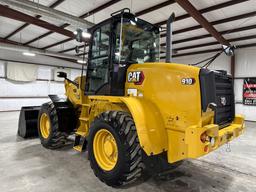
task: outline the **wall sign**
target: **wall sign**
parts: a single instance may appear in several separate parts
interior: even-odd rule
[[[243,90],[243,104],[246,105],[255,105],[256,107],[256,78],[246,78],[244,79]]]

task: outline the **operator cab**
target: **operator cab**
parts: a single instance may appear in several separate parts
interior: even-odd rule
[[[125,94],[124,87],[125,89],[126,74],[127,68],[132,64],[141,64],[147,62],[156,62],[160,61],[160,32],[158,27],[138,18],[131,14],[129,9],[126,8],[111,15],[112,17],[96,25],[90,29],[91,37],[90,43],[86,81],[86,95],[105,95],[122,96]]]

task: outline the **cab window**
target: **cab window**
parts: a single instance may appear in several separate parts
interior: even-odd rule
[[[87,92],[90,94],[100,94],[104,95],[109,93],[110,90],[109,85],[109,65],[110,33],[110,24],[106,24],[101,27],[95,31],[94,32],[92,37],[93,39],[91,50],[91,57],[90,62],[88,66],[87,81],[88,81]]]

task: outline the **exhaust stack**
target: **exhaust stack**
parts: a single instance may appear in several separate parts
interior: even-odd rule
[[[172,54],[173,50],[172,45],[172,36],[173,26],[172,26],[175,19],[175,15],[173,12],[167,21],[167,29],[166,44],[166,63],[170,63],[172,60]]]

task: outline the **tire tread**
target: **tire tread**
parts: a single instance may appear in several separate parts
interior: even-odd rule
[[[118,186],[132,182],[138,179],[142,174],[144,166],[142,160],[142,149],[141,149],[136,129],[134,122],[130,114],[126,112],[120,111],[108,111],[99,115],[94,121],[91,126],[92,127],[100,121],[101,122],[103,121],[113,127],[116,131],[116,132],[124,143],[123,144],[126,153],[125,164],[125,170],[119,177],[112,180],[108,180],[103,177],[97,169],[95,169],[94,165],[90,159],[91,168],[93,169],[95,175],[102,181],[111,186]],[[91,158],[89,155],[89,159]]]
[[[47,139],[47,142],[44,138],[40,137],[41,141],[41,144],[45,147],[49,149],[55,149],[60,148],[64,146],[67,140],[68,135],[66,133],[62,132],[59,131],[59,127],[57,111],[53,103],[51,102],[49,102],[42,105],[41,111],[43,111],[45,110],[49,116],[51,124],[51,128],[52,132],[50,136],[51,137]],[[39,129],[40,124],[38,123],[38,130],[40,133],[40,127]],[[39,114],[39,118],[38,122],[41,122],[40,121],[40,116]]]

